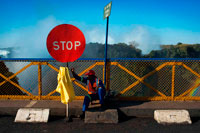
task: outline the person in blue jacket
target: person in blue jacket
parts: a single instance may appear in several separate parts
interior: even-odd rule
[[[106,93],[105,87],[104,86],[101,80],[100,80],[95,76],[95,72],[93,70],[89,70],[85,75],[88,77],[81,77],[76,74],[74,70],[74,68],[72,68],[71,71],[72,73],[74,78],[86,84],[87,85],[88,95],[87,94],[84,98],[83,105],[82,109],[83,113],[81,116],[81,118],[84,118],[85,116],[85,111],[87,110],[90,103],[91,102],[94,100],[99,100],[101,105],[101,109],[102,109],[106,108],[104,106],[104,97]]]

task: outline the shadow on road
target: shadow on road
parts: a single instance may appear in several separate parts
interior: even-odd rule
[[[191,120],[193,124],[199,122],[200,121],[200,117],[191,117]]]
[[[134,116],[128,116],[119,109],[117,109],[118,111],[118,117],[119,123],[120,123],[131,120],[132,119],[137,118]]]

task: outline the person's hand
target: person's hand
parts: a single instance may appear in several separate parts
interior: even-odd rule
[[[74,68],[71,68],[71,72],[74,72]]]

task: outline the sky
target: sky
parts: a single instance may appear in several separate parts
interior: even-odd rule
[[[13,47],[16,53],[13,57],[20,58],[45,58],[50,56],[46,48],[46,40],[49,32],[56,26],[60,24],[71,24],[79,28],[84,33],[87,43],[94,42],[105,43],[106,20],[103,19],[103,7],[108,4],[111,0],[0,0],[0,48],[4,48]],[[200,0],[112,0],[111,14],[109,18],[109,32],[108,43],[113,44],[123,42],[128,44],[133,41],[137,42],[139,44],[138,48],[142,49],[142,54],[147,54],[152,50],[156,50],[160,48],[160,45],[167,44],[176,44],[179,42],[193,44],[200,43],[200,25],[199,27],[200,17],[199,8],[200,4]]]

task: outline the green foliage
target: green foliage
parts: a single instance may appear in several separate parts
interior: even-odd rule
[[[200,44],[192,44],[194,45],[184,44],[180,42],[176,44],[178,45],[161,45],[161,49],[159,50],[152,50],[149,54],[143,55],[141,50],[136,47],[140,44],[138,44],[135,42],[130,42],[129,45],[125,43],[121,43],[110,45],[108,45],[108,58],[200,58]],[[105,46],[104,44],[96,43],[90,43],[86,45],[86,48],[82,56],[80,57],[85,58],[104,58],[104,50]]]
[[[142,57],[141,52],[141,50],[137,48],[133,45],[128,45],[124,43],[117,43],[119,44],[108,45],[108,58],[140,58]],[[90,43],[86,45],[86,48],[82,56],[80,57],[85,58],[104,58],[104,50],[105,46],[104,44],[96,43]]]
[[[180,42],[178,42],[177,45],[182,45],[182,43]]]
[[[18,88],[9,82],[8,82],[4,83],[4,84],[0,86],[0,95],[24,95],[22,91]],[[4,75],[6,77],[11,77],[9,76],[13,75],[13,73],[9,71],[9,70],[3,61],[0,62],[0,66],[1,70],[0,68],[0,73]],[[15,77],[10,80],[19,85],[18,80],[18,78],[16,77]],[[5,80],[5,79],[1,77],[0,78],[0,82],[6,81]]]
[[[200,58],[200,44],[189,45],[187,44],[178,43],[177,45],[162,45],[161,48],[163,49],[159,50],[154,50],[149,53],[149,54],[144,56],[144,57],[149,58]]]

